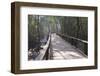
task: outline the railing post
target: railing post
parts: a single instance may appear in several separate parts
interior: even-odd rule
[[[47,49],[45,57],[46,57],[46,60],[48,60],[49,52],[49,46],[48,49]]]

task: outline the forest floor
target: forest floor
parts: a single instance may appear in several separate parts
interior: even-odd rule
[[[61,37],[54,33],[55,34],[51,34],[51,40],[52,48],[53,52],[52,50],[53,54],[53,55],[52,59],[55,60],[69,59],[74,59],[83,58],[87,58],[87,56],[80,50],[72,45],[68,42],[61,38]]]

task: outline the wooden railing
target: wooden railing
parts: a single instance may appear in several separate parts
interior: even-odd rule
[[[51,38],[50,34],[47,42],[46,45],[40,47],[44,48],[40,50],[40,54],[34,59],[36,60],[46,60],[50,59],[50,53],[49,55],[50,49]]]
[[[82,40],[71,36],[60,34],[57,33],[57,35],[61,36],[61,37],[73,45],[77,48],[78,48],[87,55],[88,53],[87,49],[88,51],[88,41]]]

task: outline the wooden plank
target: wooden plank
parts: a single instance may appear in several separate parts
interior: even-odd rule
[[[87,58],[87,57],[84,53],[80,52],[82,50],[80,50],[77,48],[76,48],[69,43],[63,39],[58,35],[54,34],[52,34],[51,40],[53,51],[53,59],[56,60],[70,59],[76,59],[83,58]]]

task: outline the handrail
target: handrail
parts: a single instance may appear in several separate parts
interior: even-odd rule
[[[60,35],[73,39],[77,40],[84,43],[88,43],[88,41],[77,38],[70,36],[61,34],[57,34]]]
[[[51,41],[50,34],[47,42],[46,45],[40,47],[44,48],[40,50],[40,54],[34,59],[37,60],[43,60],[45,57],[50,46],[50,39]]]

